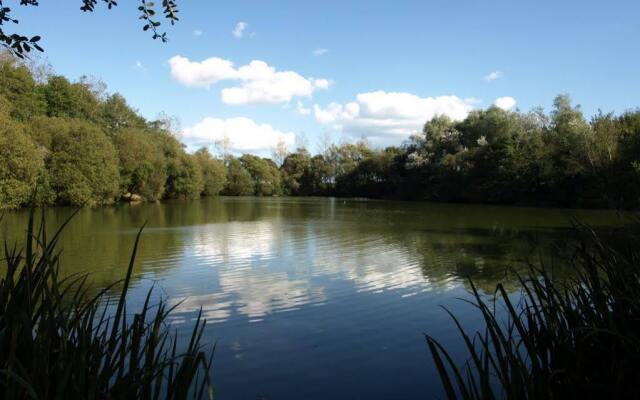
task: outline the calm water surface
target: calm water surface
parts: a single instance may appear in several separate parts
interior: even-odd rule
[[[471,276],[480,288],[490,293],[498,282],[506,282],[508,288],[515,290],[514,272],[522,262],[549,255],[550,244],[564,239],[573,215],[599,227],[610,227],[618,222],[616,214],[604,211],[585,211],[329,199],[251,198],[218,198],[199,201],[138,205],[80,211],[65,232],[62,240],[64,273],[90,271],[96,289],[123,277],[137,229],[148,220],[138,255],[132,301],[139,303],[152,284],[177,307],[173,322],[181,335],[186,336],[200,307],[209,323],[205,334],[207,343],[217,341],[213,375],[218,399],[312,399],[443,398],[440,384],[422,336],[426,332],[439,338],[460,357],[461,344],[452,323],[440,306],[446,306],[456,313],[466,327],[478,327],[479,317],[458,298],[469,298],[467,279]],[[7,214],[0,228],[1,239],[20,240],[26,225],[26,212]],[[60,224],[72,211],[68,209],[48,210],[48,226]]]

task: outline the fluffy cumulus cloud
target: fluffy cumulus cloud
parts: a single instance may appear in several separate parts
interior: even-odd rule
[[[488,82],[492,82],[499,79],[503,77],[503,72],[498,70],[497,71],[493,71],[488,74],[484,77],[484,80]]]
[[[209,58],[201,62],[191,62],[188,58],[177,55],[168,60],[173,78],[184,85],[190,87],[210,87],[211,85],[223,80],[235,79],[237,74],[232,62],[221,58],[215,57]]]
[[[423,98],[410,93],[400,93],[378,91],[358,94],[355,101],[344,104],[332,103],[325,107],[314,105],[314,112],[316,120],[322,124],[329,125],[340,131],[358,136],[379,137],[405,137],[420,130],[426,121],[437,115],[446,115],[455,120],[464,119],[473,108],[477,100],[471,99],[462,99],[456,96],[444,96]]]
[[[275,148],[278,143],[282,141],[288,145],[293,145],[295,141],[295,134],[291,132],[283,132],[278,130],[267,124],[260,124],[248,118],[242,117],[224,119],[207,117],[192,127],[182,130],[182,138],[190,147],[212,146],[218,143],[227,142],[231,150],[238,152],[261,152]]]
[[[288,103],[295,97],[310,97],[315,90],[327,90],[332,82],[326,79],[320,79],[306,78],[293,71],[278,71],[263,61],[255,60],[236,69],[231,61],[215,57],[199,62],[177,55],[169,60],[172,76],[179,82],[190,87],[208,87],[220,81],[234,81],[239,82],[238,86],[222,89],[221,94],[221,99],[224,103],[232,105],[261,104]]]
[[[505,97],[501,97],[496,99],[494,103],[495,106],[500,108],[504,110],[510,110],[514,109],[517,103],[515,99],[512,97],[507,96]]]
[[[232,32],[233,36],[238,39],[239,39],[243,38],[245,31],[248,26],[249,25],[245,22],[241,21],[236,24],[236,25]]]

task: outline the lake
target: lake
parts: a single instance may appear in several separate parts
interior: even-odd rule
[[[152,285],[173,304],[178,304],[172,320],[180,335],[187,335],[201,306],[208,323],[204,337],[208,343],[217,342],[213,375],[217,399],[309,399],[444,398],[439,380],[422,334],[434,335],[459,358],[464,354],[454,325],[441,306],[451,309],[467,328],[479,327],[479,316],[460,298],[470,299],[468,277],[483,291],[490,294],[498,282],[505,282],[508,290],[517,291],[515,272],[525,270],[524,262],[552,256],[553,243],[565,240],[573,216],[600,228],[615,226],[619,218],[614,212],[316,198],[223,198],[130,205],[79,211],[62,236],[64,275],[87,270],[96,289],[124,276],[137,230],[147,220],[138,255],[131,298],[138,305]],[[8,213],[0,225],[2,240],[21,240],[26,226],[27,212]],[[59,225],[73,210],[63,208],[47,210],[48,227]]]

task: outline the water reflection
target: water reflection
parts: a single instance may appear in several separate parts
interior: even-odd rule
[[[478,322],[477,315],[461,307],[457,298],[466,296],[470,277],[483,292],[492,292],[498,282],[504,282],[509,291],[517,289],[516,273],[524,268],[524,262],[551,254],[552,243],[564,238],[572,213],[599,227],[616,225],[616,215],[608,212],[551,210],[481,206],[323,199],[221,198],[192,202],[172,202],[81,211],[62,236],[64,274],[89,271],[96,289],[123,277],[138,226],[148,221],[140,246],[131,295],[142,302],[147,289],[157,280],[176,311],[173,319],[179,334],[189,335],[190,323],[201,308],[209,323],[205,342],[217,340],[215,381],[220,398],[365,398],[394,398],[437,397],[440,386],[421,339],[423,331],[441,336],[448,349],[460,345],[448,334],[453,327],[439,304],[453,309],[467,327]],[[16,240],[22,236],[28,215],[21,212],[8,214],[0,225],[1,239]],[[58,226],[73,210],[47,209],[48,227]]]
[[[445,221],[417,214],[400,219],[397,210],[382,203],[355,203],[348,205],[320,200],[316,203],[266,201],[262,204],[247,200],[244,204],[222,202],[232,220],[190,227],[182,249],[185,264],[191,264],[189,273],[208,280],[207,290],[213,293],[200,294],[192,287],[174,294],[172,300],[177,306],[178,320],[184,320],[184,315],[193,315],[200,307],[211,322],[222,322],[235,317],[245,317],[251,322],[258,322],[268,314],[296,310],[304,306],[321,305],[352,293],[397,291],[399,299],[434,290],[445,291],[460,287],[467,288],[467,279],[472,278],[481,290],[491,293],[499,281],[512,291],[517,288],[517,273],[523,271],[527,262],[538,256],[533,250],[550,249],[549,243],[562,233],[543,227],[508,227],[493,219],[490,227],[457,227],[451,230],[440,227]],[[562,216],[558,213],[555,221],[550,220],[548,211],[546,222],[558,223]],[[348,286],[334,284],[348,281]]]

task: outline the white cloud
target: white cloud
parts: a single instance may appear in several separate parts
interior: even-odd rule
[[[498,70],[491,72],[484,77],[484,80],[488,82],[490,82],[494,81],[503,77],[503,72]]]
[[[215,57],[207,59],[201,62],[191,61],[187,58],[177,55],[169,60],[172,75],[178,82],[191,87],[208,87],[220,81],[228,80],[239,81],[241,85],[221,90],[221,99],[224,103],[232,105],[261,104],[288,103],[295,97],[310,97],[315,90],[327,90],[331,84],[330,80],[324,79],[305,78],[296,72],[292,71],[278,71],[263,61],[255,60],[236,69],[231,61]]]
[[[140,60],[137,60],[132,67],[135,70],[146,73],[148,70]]]
[[[322,124],[330,125],[341,132],[370,137],[407,136],[420,130],[425,122],[437,115],[444,114],[455,120],[464,119],[472,109],[477,100],[473,99],[462,99],[455,96],[443,96],[422,98],[410,93],[400,93],[378,91],[358,94],[355,101],[346,104],[332,103],[324,108],[314,104],[314,112],[316,120]]]
[[[302,115],[310,115],[312,110],[309,108],[305,107],[305,106],[302,102],[298,101],[296,109],[299,114]]]
[[[295,134],[291,132],[283,132],[278,130],[267,124],[260,124],[248,118],[242,117],[224,119],[207,117],[202,120],[192,127],[184,129],[181,133],[182,139],[192,147],[211,146],[218,142],[225,140],[229,141],[231,150],[239,152],[258,152],[268,150],[273,148],[277,145],[279,141],[284,141],[288,145],[293,145],[295,141]]]
[[[501,97],[496,99],[494,103],[495,106],[507,111],[511,110],[515,107],[517,103],[515,99],[512,97],[507,96],[505,97]]]
[[[314,88],[321,90],[326,90],[331,86],[332,82],[326,79],[312,79],[312,81]]]
[[[194,30],[193,29],[192,34],[194,37],[198,37],[202,36],[203,32],[204,31],[198,30]]]
[[[174,79],[187,86],[194,87],[207,87],[222,80],[236,79],[237,73],[231,61],[226,60],[216,57],[209,58],[201,62],[191,62],[188,58],[177,55],[171,58],[169,62],[171,69],[171,73]]]
[[[241,39],[244,35],[244,33],[248,25],[246,22],[241,21],[236,24],[236,25],[232,32],[233,36],[238,39]]]
[[[318,56],[322,56],[328,53],[329,51],[329,49],[323,48],[318,48],[312,51],[313,55]]]

